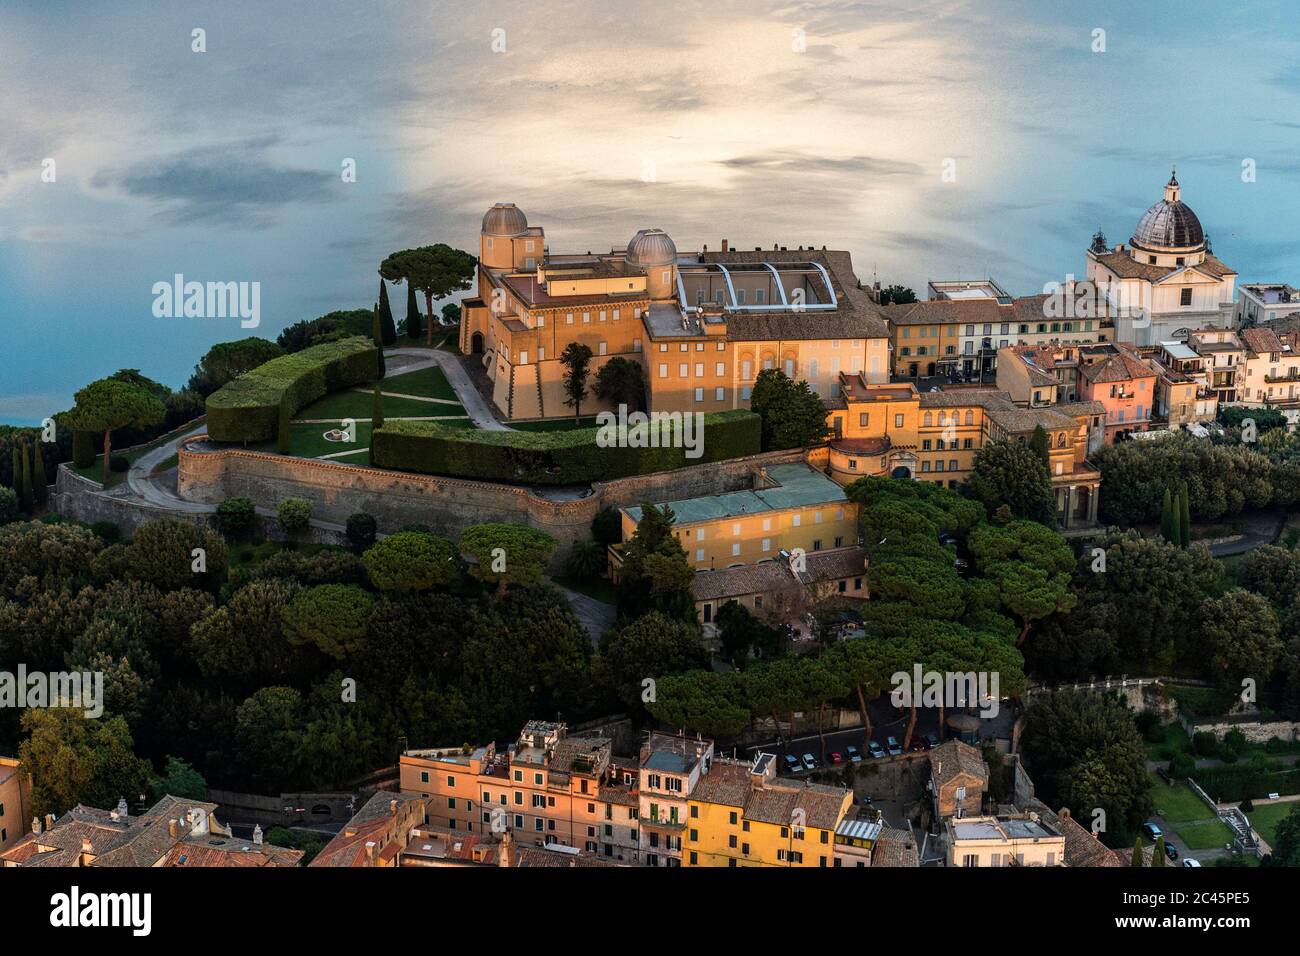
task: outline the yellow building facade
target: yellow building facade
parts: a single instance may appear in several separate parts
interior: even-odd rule
[[[775,779],[775,756],[760,753],[752,764],[718,760],[688,800],[687,831],[683,846],[683,865],[701,867],[833,867],[835,856],[834,832],[852,808],[852,790],[812,784],[786,783]]]

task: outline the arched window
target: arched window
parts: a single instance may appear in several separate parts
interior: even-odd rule
[[[933,420],[932,413],[927,411],[924,415],[923,420],[923,426],[930,426],[933,424]]]
[[[1058,435],[1057,448],[1064,448],[1066,445],[1066,434],[1063,432]]]
[[[974,419],[973,410],[967,410],[965,414],[965,424],[969,426],[974,424]]]

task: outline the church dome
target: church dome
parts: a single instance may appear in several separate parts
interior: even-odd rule
[[[662,229],[652,228],[638,231],[627,246],[626,262],[633,267],[645,269],[675,264],[678,250],[671,238]]]
[[[1171,175],[1171,179],[1165,188],[1165,196],[1163,200],[1151,206],[1142,216],[1130,240],[1132,247],[1153,251],[1198,249],[1204,247],[1205,237],[1201,223],[1193,210],[1180,200],[1180,187],[1175,176]]]
[[[528,224],[525,214],[512,203],[496,203],[484,214],[481,231],[484,235],[498,237],[508,237],[521,235],[527,230]]]

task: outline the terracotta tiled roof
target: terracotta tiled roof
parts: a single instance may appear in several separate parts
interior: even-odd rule
[[[1138,278],[1152,282],[1158,282],[1176,272],[1182,271],[1185,267],[1155,265],[1141,262],[1135,259],[1126,251],[1118,252],[1113,251],[1105,253],[1087,253],[1106,266],[1120,278]],[[1207,254],[1203,262],[1190,268],[1217,279],[1238,274],[1212,254]]]
[[[1241,330],[1239,335],[1249,350],[1257,355],[1283,352],[1283,344],[1276,332],[1272,328],[1255,327]]]
[[[909,831],[884,827],[878,835],[872,851],[871,867],[875,868],[902,867],[919,867],[919,854],[916,844]]]
[[[957,739],[952,739],[942,744],[930,753],[931,778],[937,788],[947,783],[963,773],[972,775],[986,782],[988,778],[988,767],[980,751],[975,747]]]

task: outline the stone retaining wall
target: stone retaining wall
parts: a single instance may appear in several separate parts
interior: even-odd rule
[[[595,484],[585,496],[568,499],[545,496],[525,487],[394,471],[231,448],[191,450],[207,436],[199,436],[178,446],[178,495],[188,501],[216,504],[233,497],[247,497],[260,507],[274,509],[285,496],[305,497],[313,502],[313,517],[342,525],[352,513],[365,512],[375,516],[381,533],[392,533],[409,524],[424,524],[439,534],[454,538],[470,525],[491,521],[526,524],[552,535],[559,542],[554,561],[558,569],[573,542],[590,537],[591,522],[601,509],[729,492],[750,487],[757,469],[804,459],[800,450],[769,453]]]

